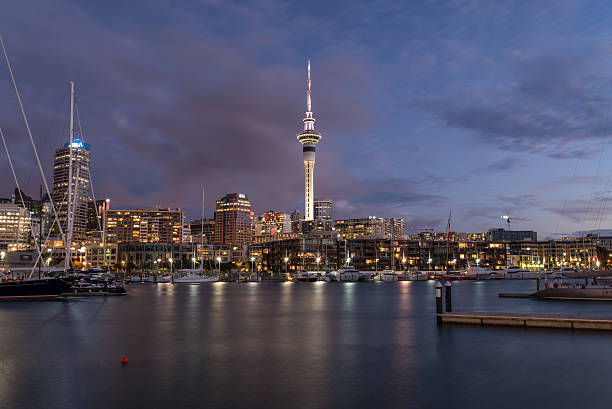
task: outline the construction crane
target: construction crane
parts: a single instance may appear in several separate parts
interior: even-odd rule
[[[511,221],[516,220],[521,220],[524,218],[521,216],[510,216],[510,212],[508,211],[507,210],[506,214],[501,216],[501,218],[507,221],[507,230],[510,231],[511,229]]]

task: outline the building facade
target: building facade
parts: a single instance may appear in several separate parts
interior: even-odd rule
[[[331,199],[314,199],[314,219],[320,219],[332,221],[333,217],[333,203]]]
[[[367,218],[351,219],[336,220],[334,226],[335,230],[344,238],[384,238],[388,227],[386,224],[384,219],[371,216]]]
[[[495,228],[488,231],[488,241],[497,242],[505,242],[526,241],[537,242],[537,232],[533,231],[524,231],[506,230],[502,228]]]
[[[146,210],[142,209],[136,210],[124,210],[112,209],[103,212],[104,226],[104,232],[107,243],[182,243],[184,240],[184,229],[185,221],[184,211],[178,209],[172,210],[168,209]]]
[[[206,244],[213,243],[215,238],[214,236],[215,228],[215,219],[203,218],[205,219],[197,219],[189,223],[190,234],[192,243],[202,243]]]
[[[72,145],[72,172],[70,172],[70,152],[71,148],[69,143],[55,150],[53,170],[53,186],[52,197],[61,225],[62,232],[66,233],[68,226],[68,199],[69,175],[72,174],[72,193],[71,191],[73,221],[72,238],[77,241],[86,239],[87,235],[88,204],[90,200],[89,190],[90,186],[90,146],[81,140],[74,138]],[[56,226],[52,233],[54,237],[60,238],[61,234]]]
[[[220,244],[250,244],[252,237],[252,227],[253,213],[251,210],[251,204],[246,194],[238,193],[231,193],[216,201],[215,222],[215,243]]]
[[[13,251],[27,248],[31,242],[31,212],[28,210],[16,204],[6,203],[0,204],[0,249],[9,250]]]

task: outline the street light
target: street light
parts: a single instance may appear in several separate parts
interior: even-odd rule
[[[320,264],[321,258],[319,257],[316,258],[317,265],[317,269],[319,272],[320,268]]]
[[[125,261],[122,260],[121,262],[122,268],[125,274]]]
[[[220,276],[220,270],[221,258],[219,255],[216,259],[218,263],[218,273]]]
[[[477,267],[479,264],[480,260],[478,257],[476,260]]]
[[[288,257],[286,257],[284,258],[285,266],[285,272],[288,273],[288,269],[287,265],[288,261]]]
[[[376,258],[375,261],[375,268],[378,273],[378,269],[377,265],[378,267],[379,258]]]
[[[195,269],[195,265],[196,259],[195,257],[192,257],[193,267],[193,269]]]
[[[254,270],[254,265],[255,257],[251,256],[253,257],[250,257],[251,265],[252,263],[251,270],[251,274]]]
[[[431,271],[431,264],[433,260],[431,259],[433,258],[428,258],[428,271]]]

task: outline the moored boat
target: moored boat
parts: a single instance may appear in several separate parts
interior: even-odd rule
[[[70,288],[70,284],[58,278],[45,278],[47,279],[31,280],[26,280],[0,283],[0,300],[23,300],[46,299],[55,299]]]
[[[541,299],[575,300],[607,300],[612,301],[612,287],[607,285],[591,285],[560,283],[547,283],[546,287],[543,289],[534,293],[534,296]]]
[[[212,282],[216,282],[219,280],[219,276],[210,276],[195,274],[188,274],[186,275],[172,278],[174,283],[195,284]]]

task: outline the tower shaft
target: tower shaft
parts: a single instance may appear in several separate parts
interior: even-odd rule
[[[308,155],[305,151],[303,155],[304,157],[305,181],[305,220],[314,220],[314,185],[313,187],[314,177],[315,154],[313,150],[312,155]]]

